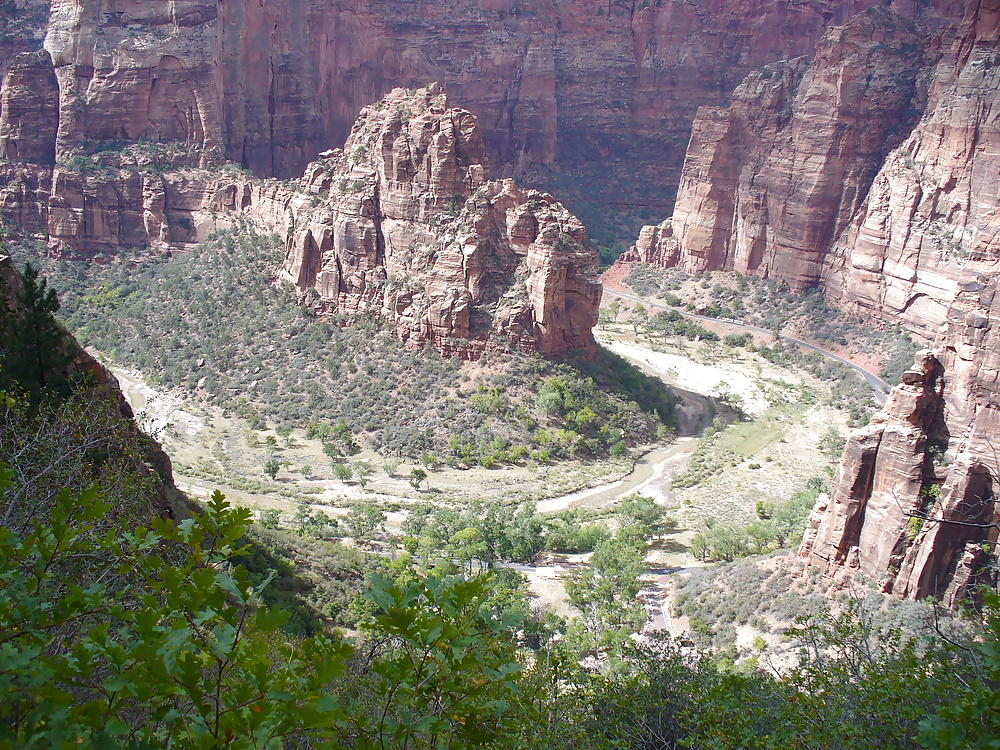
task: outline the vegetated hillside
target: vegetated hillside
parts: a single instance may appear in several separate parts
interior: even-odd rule
[[[46,270],[63,290],[65,315],[81,340],[125,365],[140,369],[165,388],[180,388],[248,417],[335,434],[347,453],[352,441],[364,440],[381,454],[414,457],[430,451],[440,460],[488,466],[507,461],[616,454],[665,436],[673,424],[674,397],[663,385],[603,350],[595,360],[559,364],[515,351],[487,355],[470,364],[440,356],[431,349],[410,353],[397,339],[394,332],[366,322],[343,327],[338,317],[318,317],[310,307],[296,305],[291,288],[273,279],[283,251],[278,240],[245,226],[220,234],[190,255],[103,266],[46,261]]]
[[[8,256],[0,254],[0,388],[5,396],[0,401],[0,459],[14,472],[15,482],[4,491],[2,516],[9,525],[25,524],[37,513],[47,513],[61,489],[96,488],[109,501],[115,514],[140,518],[173,513],[176,497],[170,463],[157,442],[139,430],[114,378],[82,349],[57,318],[59,303],[54,290],[29,266],[22,277]]]
[[[811,621],[782,634],[808,644],[801,663],[777,677],[748,665],[734,670],[726,653],[702,652],[654,637],[635,641],[630,635],[646,617],[637,600],[646,542],[669,529],[655,503],[633,497],[619,506],[614,536],[572,527],[578,516],[567,513],[548,529],[559,549],[593,546],[591,565],[570,575],[567,589],[584,616],[554,639],[553,622],[534,618],[518,575],[510,570],[468,578],[451,574],[473,560],[530,556],[541,530],[526,514],[475,527],[487,514],[471,509],[469,518],[428,507],[413,515],[412,541],[424,558],[419,566],[407,555],[370,564],[358,554],[278,532],[250,531],[250,511],[231,508],[219,494],[191,519],[137,524],[136,513],[152,486],[124,442],[106,442],[106,426],[123,426],[114,408],[102,419],[93,383],[69,381],[70,392],[52,388],[61,380],[37,371],[43,382],[4,382],[0,402],[0,551],[6,563],[0,570],[0,680],[5,686],[0,725],[10,746],[46,748],[63,732],[81,749],[138,741],[154,746],[202,744],[250,749],[286,742],[314,746],[394,746],[484,748],[744,748],[946,748],[996,740],[995,692],[985,676],[995,670],[1000,601],[988,595],[981,630],[913,638],[877,627],[867,603],[847,602],[839,616],[818,609]],[[725,601],[699,585],[687,586],[690,615],[705,638],[725,633],[774,593],[774,577],[735,565],[724,572]],[[360,622],[364,638],[352,644],[334,633],[292,636],[280,627],[307,634],[320,628],[316,609],[340,621]],[[4,316],[5,363],[38,340]],[[50,296],[25,284],[25,296],[42,315],[42,332],[58,332]],[[362,598],[351,591],[361,571],[381,567]],[[303,581],[294,570],[303,558],[328,581]],[[292,621],[266,604],[274,598],[297,609]],[[725,623],[713,634],[703,626],[709,611]],[[438,655],[414,666],[413,653]]]

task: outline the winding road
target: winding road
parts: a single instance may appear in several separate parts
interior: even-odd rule
[[[784,334],[778,333],[781,339],[817,352],[827,357],[852,368],[860,374],[871,388],[876,401],[882,406],[886,403],[891,386],[872,372],[834,353],[815,345]],[[693,320],[724,324],[752,331],[773,335],[773,331],[749,324],[735,322],[729,319],[712,318],[691,313],[678,311],[685,317]],[[632,295],[605,287],[604,292],[625,299],[643,304],[649,307],[667,310],[673,310],[677,309],[664,304],[657,303]]]

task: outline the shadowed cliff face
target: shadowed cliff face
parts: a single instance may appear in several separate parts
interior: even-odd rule
[[[346,0],[283,0],[276,2],[197,0],[137,3],[126,0],[54,0],[45,46],[53,58],[60,88],[59,155],[67,155],[83,145],[139,138],[182,139],[236,162],[260,176],[295,177],[323,150],[343,144],[360,109],[398,86],[416,87],[440,80],[456,104],[473,112],[484,126],[484,143],[499,176],[515,176],[546,164],[565,174],[593,171],[595,156],[625,160],[630,177],[661,186],[675,184],[692,120],[699,105],[722,104],[745,75],[762,64],[812,53],[824,30],[875,4],[874,0],[793,3],[762,0],[675,2],[664,0]]]

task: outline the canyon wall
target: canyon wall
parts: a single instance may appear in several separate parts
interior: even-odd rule
[[[608,150],[634,149],[637,138],[668,145],[663,161],[678,169],[692,116],[700,104],[721,103],[746,73],[764,63],[811,53],[823,30],[876,3],[864,0],[837,3],[761,1],[680,3],[657,0],[452,0],[447,3],[427,0],[284,0],[277,2],[194,0],[137,3],[130,0],[54,0],[45,47],[53,58],[61,85],[63,109],[60,150],[78,143],[154,137],[195,141],[208,150],[221,148],[225,156],[260,175],[294,178],[323,149],[343,144],[361,107],[379,99],[395,86],[414,87],[440,80],[457,104],[472,111],[485,126],[487,146],[495,162],[514,168],[584,154],[589,162],[592,148]]]
[[[287,234],[286,276],[317,306],[349,316],[382,315],[408,342],[470,357],[499,341],[549,354],[593,347],[590,331],[599,293],[581,225],[545,193],[487,181],[487,171],[553,187],[593,213],[647,208],[668,219],[644,230],[626,258],[693,270],[734,269],[822,289],[831,301],[870,320],[903,324],[932,348],[941,373],[920,386],[936,393],[941,422],[901,436],[914,412],[890,412],[873,444],[900,437],[889,461],[856,444],[858,467],[870,460],[881,489],[837,496],[866,498],[850,522],[830,521],[807,554],[814,560],[858,565],[898,593],[948,595],[953,584],[927,583],[944,568],[974,571],[979,564],[959,523],[898,524],[927,513],[925,487],[940,486],[941,513],[959,513],[994,480],[998,344],[992,335],[1000,224],[1000,0],[737,2],[649,0],[284,0],[264,3],[247,0],[17,0],[0,18],[0,218],[58,254],[97,260],[142,248],[182,252],[241,213]],[[398,86],[416,88],[442,80],[452,103],[430,88],[367,107]],[[873,539],[870,522],[895,540],[866,563],[860,557]],[[949,472],[927,468],[927,444],[951,461]],[[892,521],[886,497],[899,498],[907,512]]]
[[[483,124],[485,145],[497,176],[515,176],[591,208],[591,213],[633,211],[638,205],[666,214],[678,179],[693,118],[701,105],[724,106],[740,80],[761,65],[813,54],[821,36],[878,0],[849,0],[845,2],[760,0],[677,2],[670,0],[297,0],[264,3],[248,0],[161,0],[139,3],[129,0],[19,0],[11,18],[25,41],[0,46],[0,73],[7,73],[21,52],[39,51],[41,36],[53,69],[37,69],[38,81],[56,81],[56,110],[40,112],[41,129],[29,136],[46,155],[54,152],[61,167],[95,177],[77,157],[115,149],[136,141],[183,144],[189,149],[173,149],[174,166],[231,161],[261,177],[296,178],[321,151],[343,145],[360,110],[398,86],[419,87],[440,80],[457,106],[470,110]],[[0,207],[17,221],[41,211],[42,233],[50,188],[58,197],[60,182],[45,175],[9,167],[0,185],[29,187],[23,199],[38,205]],[[903,10],[911,16],[949,17],[948,0]],[[7,83],[14,119],[24,77]],[[12,162],[34,161],[21,152],[9,151]],[[108,198],[106,186],[94,186],[102,201]]]
[[[657,226],[647,226],[622,261],[681,267],[691,273],[724,268],[784,280],[799,288],[818,288],[839,307],[875,323],[901,324],[930,346],[869,426],[850,435],[829,501],[815,510],[801,553],[830,576],[859,571],[889,593],[911,598],[933,596],[953,605],[978,583],[994,584],[998,513],[994,490],[1000,468],[994,437],[1000,427],[998,381],[1000,343],[993,332],[1000,316],[995,295],[1000,263],[1000,8],[997,0],[969,0],[954,27],[931,29],[924,21],[893,7],[869,9],[823,35],[813,56],[767,65],[749,74],[735,90],[729,105],[700,107],[692,129],[672,216]]]
[[[952,607],[978,585],[996,585],[996,558],[1000,512],[996,496],[1000,459],[1000,345],[996,330],[1000,322],[1000,224],[994,219],[980,228],[934,340],[934,350],[924,351],[868,427],[854,432],[848,440],[828,503],[815,509],[800,553],[829,575],[838,576],[859,571],[875,581],[886,591],[905,598],[935,597]]]
[[[645,228],[624,260],[680,266],[689,272],[728,269],[786,280],[797,288],[821,287],[830,300],[867,318],[904,325],[926,342],[933,342],[958,291],[974,246],[994,229],[1000,197],[1000,19],[1000,2],[969,0],[960,24],[934,31],[887,7],[870,8],[830,31],[818,42],[814,56],[764,66],[748,75],[733,92],[731,105],[701,107],[692,127],[673,215],[659,226]]]

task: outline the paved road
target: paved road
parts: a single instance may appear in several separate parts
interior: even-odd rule
[[[834,353],[812,344],[784,334],[779,334],[780,338],[795,344],[805,347],[848,366],[852,368],[862,376],[871,388],[874,396],[880,405],[885,405],[891,386],[872,372]],[[734,322],[728,319],[713,318],[686,312],[678,311],[685,317],[694,320],[721,323],[753,331],[769,334],[774,334],[769,330],[753,325]],[[605,288],[604,291],[615,296],[641,303],[649,307],[664,309],[677,309],[666,305],[657,303],[625,293]]]

